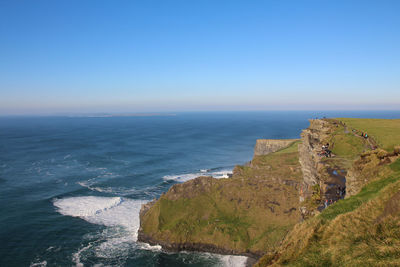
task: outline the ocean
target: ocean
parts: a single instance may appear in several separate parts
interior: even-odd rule
[[[256,138],[298,138],[302,129],[308,127],[308,119],[319,117],[357,117],[400,118],[400,111],[361,112],[283,111],[264,112],[212,112],[167,114],[159,116],[118,116],[0,117],[0,266],[244,266],[247,257],[188,252],[172,253],[163,251],[160,247],[137,242],[137,232],[139,225],[139,212],[141,204],[158,197],[176,183],[180,183],[201,175],[211,175],[217,178],[226,178],[236,164],[243,164],[251,160]]]

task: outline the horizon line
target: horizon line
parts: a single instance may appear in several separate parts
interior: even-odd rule
[[[80,117],[84,118],[95,117],[99,118],[101,117],[105,118],[110,117],[156,117],[177,116],[178,114],[191,113],[222,113],[245,112],[300,112],[345,112],[400,112],[400,109],[278,109],[252,110],[194,110],[176,111],[172,112],[168,111],[152,112],[61,112],[39,113],[18,113],[0,114],[0,117],[67,117],[76,118]]]

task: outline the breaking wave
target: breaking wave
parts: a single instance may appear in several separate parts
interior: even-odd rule
[[[232,173],[232,170],[222,169],[202,169],[197,172],[193,173],[178,174],[170,175],[163,176],[163,180],[166,181],[170,181],[172,180],[178,182],[185,182],[192,179],[196,178],[200,176],[211,176],[218,179],[223,178],[229,178]]]
[[[109,197],[83,196],[81,197],[71,197],[59,199],[55,199],[53,203],[59,213],[67,216],[78,217],[90,223],[107,226],[104,230],[94,235],[90,235],[86,236],[87,245],[82,247],[72,255],[73,260],[76,266],[83,266],[82,261],[89,257],[94,256],[106,259],[111,259],[128,257],[129,253],[132,249],[141,249],[160,250],[161,246],[150,246],[146,244],[137,243],[137,232],[140,226],[139,213],[142,204],[148,202],[144,200],[136,200],[119,197]]]
[[[58,212],[64,215],[81,218],[91,223],[109,226],[121,226],[130,231],[134,236],[136,242],[138,227],[139,229],[139,212],[142,204],[146,203],[148,201],[140,200],[135,200],[119,197],[108,197],[86,196],[80,197],[71,197],[54,200],[54,206],[58,208]]]
[[[246,263],[248,259],[246,256],[242,256],[226,255],[222,255],[224,256],[220,256],[220,258],[221,262],[224,267],[242,267],[246,266]]]

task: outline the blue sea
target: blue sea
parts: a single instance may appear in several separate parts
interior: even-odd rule
[[[201,175],[211,175],[217,178],[228,177],[234,166],[251,160],[256,138],[298,138],[302,128],[308,127],[308,119],[318,117],[357,117],[400,118],[400,112],[347,112],[276,111],[272,112],[215,112],[166,114],[159,116],[134,116],[20,117],[0,117],[0,266],[244,266],[247,257],[186,252],[176,253],[164,252],[162,248],[137,242],[137,232],[139,225],[139,212],[141,204],[158,197],[176,183],[180,183]]]

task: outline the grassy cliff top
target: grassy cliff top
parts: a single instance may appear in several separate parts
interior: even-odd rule
[[[300,223],[299,201],[299,189],[303,176],[299,162],[298,146],[302,141],[295,141],[287,147],[267,155],[255,155],[249,165],[235,167],[233,177],[228,179],[216,179],[209,177],[200,177],[182,184],[176,184],[147,210],[141,217],[141,232],[155,242],[163,241],[157,244],[178,244],[179,250],[192,248],[202,250],[203,245],[212,245],[221,249],[217,253],[265,255],[258,261],[258,266],[359,266],[398,266],[400,260],[400,151],[396,148],[400,143],[400,120],[358,119],[328,119],[316,121],[318,128],[309,130],[311,135],[322,136],[315,145],[320,146],[329,142],[334,156],[330,158],[321,158],[321,162],[326,168],[317,169],[323,179],[327,168],[344,169],[348,171],[346,175],[348,193],[352,187],[355,194],[346,194],[347,198],[338,201],[325,209],[319,214]],[[371,138],[367,139],[360,136],[360,132],[367,132]],[[381,149],[374,149],[377,144]]]
[[[216,179],[209,177],[200,177],[182,184],[176,184],[156,202],[141,218],[142,232],[155,240],[177,244],[211,244],[217,246],[225,251],[242,254],[247,253],[262,255],[266,251],[273,250],[298,220],[300,215],[298,211],[298,184],[302,178],[297,149],[298,141],[287,148],[268,155],[255,156],[249,166],[237,166],[234,171],[233,177],[225,179]]]
[[[370,136],[376,141],[379,146],[389,152],[393,151],[394,147],[400,145],[400,119],[368,119],[346,118],[339,118],[337,119],[344,123],[348,126],[363,132],[367,132],[369,136]]]
[[[262,257],[256,266],[399,266],[400,258],[400,158],[399,153],[383,153],[379,150],[365,150],[365,139],[355,135],[349,127],[353,127],[358,130],[367,127],[377,132],[367,133],[371,135],[388,148],[395,146],[400,129],[396,130],[398,120],[374,120],[352,119],[339,119],[347,125],[335,125],[331,119],[333,126],[329,135],[330,140],[335,144],[336,153],[352,163],[354,169],[360,169],[360,179],[365,180],[366,184],[359,193],[335,203],[324,210],[318,215],[298,224],[287,234],[285,239],[277,250]],[[392,129],[388,131],[390,138],[385,137],[383,129],[378,129],[384,125]]]

